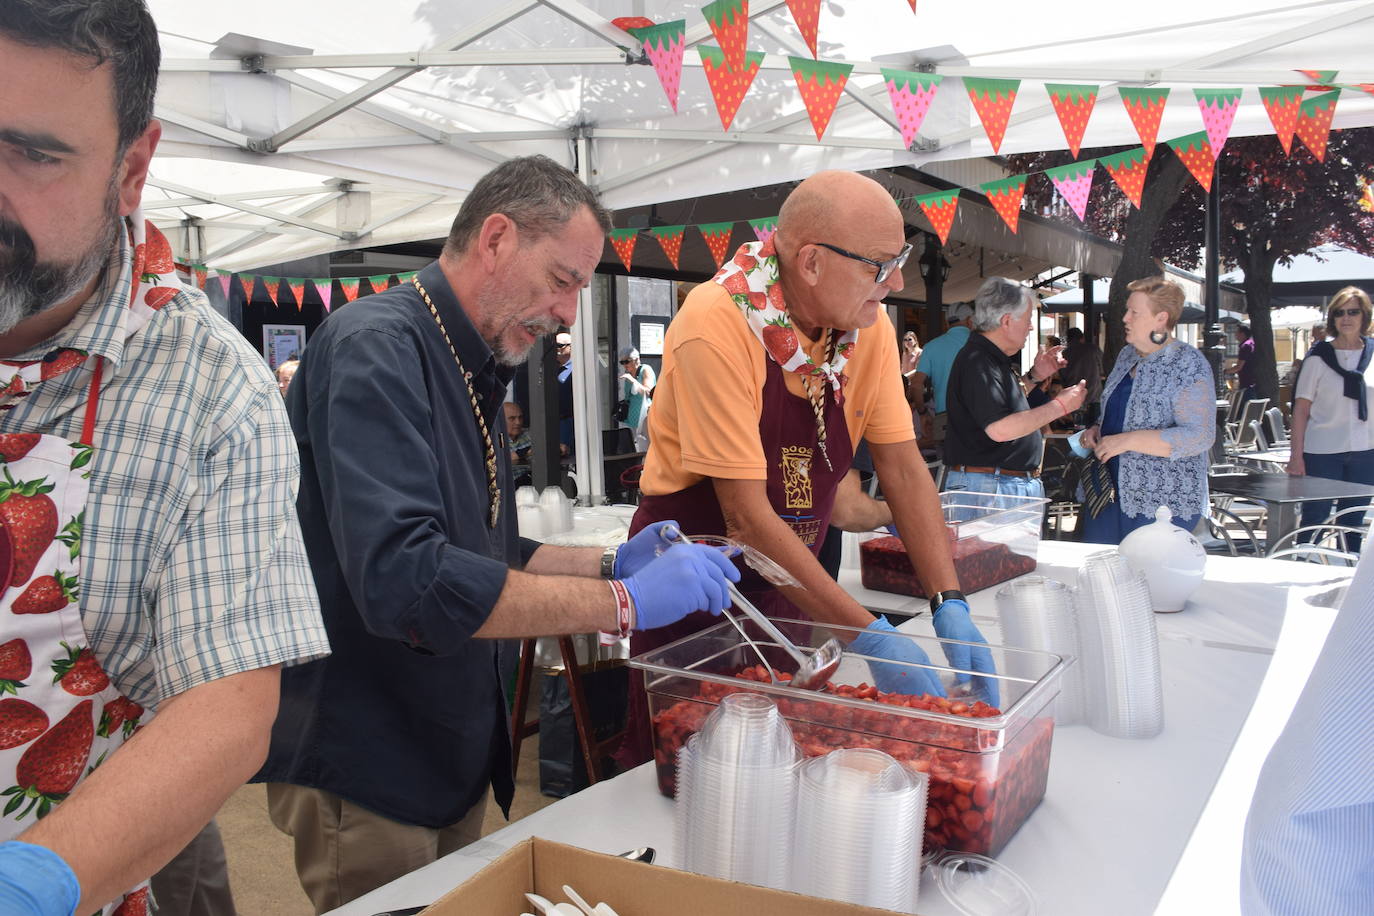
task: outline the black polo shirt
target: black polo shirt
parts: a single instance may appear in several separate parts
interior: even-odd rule
[[[975,332],[955,358],[949,378],[947,399],[948,423],[943,459],[948,467],[958,465],[1028,471],[1039,467],[1043,448],[1042,436],[1038,430],[1020,438],[1004,442],[996,442],[987,436],[985,430],[991,424],[1009,415],[1029,409],[1017,372],[1008,356],[983,334]]]

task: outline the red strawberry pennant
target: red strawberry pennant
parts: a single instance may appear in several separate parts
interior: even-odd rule
[[[907,0],[910,6],[913,13],[915,13],[917,9],[917,0]]]
[[[628,32],[633,29],[649,28],[655,25],[653,20],[640,16],[628,16],[624,17],[618,17],[612,20],[612,25]]]
[[[698,50],[723,128],[728,131],[740,105],[758,72],[765,56],[763,52],[747,52],[745,68],[742,72],[733,71],[726,64],[724,54],[720,48],[707,45],[697,45]]]
[[[1083,85],[1046,83],[1045,86],[1064,132],[1071,154],[1075,157],[1079,154],[1087,124],[1096,101],[1099,87],[1095,85]]]
[[[304,289],[306,281],[303,279],[289,279],[286,281],[299,311],[303,306]]]
[[[1297,71],[1306,76],[1318,85],[1304,87],[1310,91],[1327,91],[1335,88],[1332,84],[1336,81],[1339,71],[1335,70],[1321,70],[1301,69]]]
[[[1079,220],[1083,222],[1090,194],[1096,159],[1089,159],[1046,170],[1045,174],[1050,178],[1056,189],[1072,209]]]
[[[635,245],[639,230],[632,228],[610,230],[609,237],[610,242],[628,272],[632,269],[632,259]]]
[[[702,8],[702,14],[707,21],[723,52],[729,69],[739,73],[745,69],[745,52],[747,40],[748,20],[748,0],[716,0]]]
[[[391,286],[391,274],[369,276],[367,279],[375,294],[382,292]]]
[[[941,81],[942,77],[938,74],[914,72],[894,69],[882,68],[881,73],[885,81],[902,136],[904,147],[911,149]]]
[[[197,288],[204,289],[208,276],[208,270],[202,265],[193,266],[193,271]]]
[[[1286,155],[1290,155],[1293,136],[1296,128],[1303,96],[1303,86],[1286,86],[1284,87],[1261,87],[1259,91],[1265,108]]]
[[[1122,87],[1118,92],[1145,149],[1148,157],[1152,157],[1157,141],[1159,127],[1170,90],[1166,88],[1138,88]]]
[[[314,287],[322,302],[324,311],[327,315],[330,311],[332,295],[332,280],[313,280]]]
[[[1144,148],[1140,147],[1104,157],[1098,160],[1136,208],[1140,208],[1144,184],[1149,162],[1149,157]]]
[[[766,243],[771,239],[776,231],[777,225],[777,216],[767,217],[748,220],[749,224],[753,230],[758,241]]]
[[[1210,189],[1215,159],[1207,140],[1207,135],[1205,131],[1166,141],[1168,145],[1181,160],[1206,191]]]
[[[279,303],[278,298],[282,279],[278,277],[262,277],[263,283],[267,291],[274,308],[279,308]]]
[[[359,296],[360,278],[341,278],[339,281],[340,287],[345,297],[346,302],[351,303]]]
[[[722,266],[729,253],[731,237],[734,225],[733,221],[707,224],[699,224],[698,228],[707,244],[718,269]]]
[[[641,41],[644,52],[653,65],[674,113],[678,110],[677,104],[685,46],[685,18],[645,28],[633,27],[625,30]]]
[[[1017,234],[1022,201],[1028,176],[1023,174],[998,181],[981,184],[980,189],[988,197],[989,201],[1013,233]]]
[[[964,77],[963,82],[995,153],[1000,149],[1019,86],[1020,80]]]
[[[813,57],[817,57],[817,45],[818,23],[820,11],[820,0],[787,0],[787,6]]]
[[[853,66],[848,64],[815,60],[789,56],[788,60],[812,123],[817,139],[821,139],[838,102]]]
[[[251,303],[253,296],[253,289],[256,278],[256,276],[239,274],[238,277],[241,286],[243,290],[245,303]]]
[[[1324,161],[1329,137],[1329,133],[1340,89],[1309,98],[1302,103],[1295,130],[1296,136],[1315,157],[1320,162]]]
[[[678,269],[680,252],[685,231],[685,225],[676,225],[649,229],[650,233],[656,237],[674,269]]]
[[[1242,89],[1238,88],[1229,89],[1194,89],[1205,127],[1210,147],[1215,157],[1219,156],[1228,137],[1242,96]]]
[[[947,241],[958,206],[959,189],[917,196],[914,199],[936,231],[942,245]]]

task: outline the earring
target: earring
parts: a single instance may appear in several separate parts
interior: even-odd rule
[[[1149,339],[1156,345],[1163,345],[1168,340],[1168,336],[1167,332],[1161,331],[1152,331],[1149,335]]]

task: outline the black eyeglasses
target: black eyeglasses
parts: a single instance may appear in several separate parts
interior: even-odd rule
[[[1362,310],[1357,307],[1352,308],[1342,309],[1335,309],[1332,313],[1334,317],[1358,317],[1362,315]]]
[[[893,271],[901,268],[906,262],[912,250],[912,244],[907,243],[898,255],[886,261],[879,261],[853,253],[837,246],[826,243],[814,243],[847,258],[871,265],[876,269],[875,282],[881,284],[891,275]]]

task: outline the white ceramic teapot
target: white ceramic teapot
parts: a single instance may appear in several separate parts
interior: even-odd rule
[[[1206,553],[1194,535],[1171,523],[1172,513],[1167,507],[1162,506],[1157,509],[1154,522],[1137,529],[1123,539],[1117,550],[1147,579],[1154,611],[1159,612],[1176,612],[1181,610],[1188,598],[1203,581]]]

